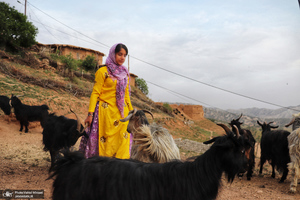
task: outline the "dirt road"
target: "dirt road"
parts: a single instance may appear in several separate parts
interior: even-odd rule
[[[27,134],[19,132],[19,123],[13,121],[9,123],[5,120],[3,114],[0,117],[0,176],[0,190],[10,189],[13,190],[44,190],[44,199],[51,199],[52,184],[53,180],[46,180],[48,176],[48,171],[50,164],[49,154],[43,151],[41,128],[37,123],[32,123]],[[270,178],[271,173],[268,166],[265,167],[264,176],[262,177],[258,176],[258,168],[256,163],[256,166],[254,176],[251,181],[247,181],[245,177],[241,180],[236,178],[231,185],[225,181],[225,178],[222,179],[222,185],[217,200],[265,199],[272,200],[293,200],[300,199],[300,186],[298,186],[298,190],[296,194],[290,194],[289,191],[290,177],[283,183],[279,184],[279,175],[274,179]],[[78,148],[78,143],[74,146]]]

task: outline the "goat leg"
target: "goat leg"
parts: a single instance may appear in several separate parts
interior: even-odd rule
[[[296,191],[297,186],[298,182],[298,177],[300,174],[300,170],[298,166],[293,166],[291,169],[291,173],[293,178],[290,185],[290,191],[291,193],[295,193]]]
[[[49,171],[50,170],[51,170],[54,165],[56,159],[57,153],[56,151],[50,150],[51,164]]]
[[[273,161],[271,165],[272,165],[272,173],[271,177],[274,178],[275,178],[275,165],[273,163]]]
[[[260,166],[259,175],[262,175],[263,166],[266,160],[264,157],[261,157],[260,162]]]
[[[20,120],[20,127],[19,131],[22,132],[23,128],[23,124]]]
[[[279,183],[283,183],[287,176],[289,170],[286,168],[285,170],[284,168],[283,174],[279,182]]]
[[[29,123],[27,122],[24,123],[25,127],[25,133],[28,133],[28,127]]]

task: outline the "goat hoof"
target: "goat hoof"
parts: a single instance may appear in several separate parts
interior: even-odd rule
[[[290,188],[289,193],[295,194],[294,193],[296,192],[296,188]]]

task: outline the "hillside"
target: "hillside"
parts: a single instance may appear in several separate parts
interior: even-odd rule
[[[47,56],[37,54],[33,52],[24,52],[17,55],[12,55],[0,50],[0,95],[10,96],[12,94],[25,96],[20,97],[23,103],[34,105],[46,104],[50,107],[50,111],[71,118],[75,118],[73,114],[69,111],[70,106],[76,111],[81,119],[85,119],[89,101],[89,97],[93,84],[93,75],[86,72],[70,71],[62,66],[57,67],[57,63],[52,60]],[[52,199],[52,189],[53,179],[47,179],[49,176],[48,172],[50,165],[50,157],[48,152],[43,151],[42,136],[42,129],[38,122],[30,123],[29,129],[29,133],[24,134],[19,132],[19,124],[14,117],[7,118],[0,109],[0,158],[1,162],[0,169],[0,188],[5,189],[44,190],[44,199]],[[173,136],[180,150],[182,161],[188,157],[201,154],[206,151],[209,146],[199,143],[213,136],[225,133],[220,127],[215,124],[218,120],[227,123],[233,118],[237,118],[240,114],[234,115],[223,114],[219,112],[210,111],[211,117],[211,121],[204,118],[196,120],[189,119],[187,122],[182,116],[172,112],[168,114],[163,106],[159,106],[133,86],[131,97],[133,106],[139,109],[145,109],[149,110],[153,113],[155,122],[160,124],[169,130]],[[217,200],[264,199],[300,199],[300,193],[298,192],[294,195],[289,194],[288,191],[290,182],[278,183],[278,175],[276,175],[276,180],[270,178],[271,168],[268,164],[264,166],[264,172],[262,176],[258,175],[258,166],[254,170],[254,177],[250,182],[244,178],[240,179],[236,179],[231,183],[227,183],[225,176],[221,180],[221,188]],[[244,115],[243,120],[250,126],[255,124],[255,119]],[[256,146],[256,166],[259,162],[260,151]],[[75,150],[79,145],[79,141],[75,145]],[[204,107],[205,115],[209,113]],[[154,121],[148,116],[149,122]],[[177,105],[170,105],[175,109]]]
[[[64,115],[73,119],[73,115],[70,113],[69,108],[74,108],[83,121],[85,119],[89,101],[89,96],[92,90],[93,84],[93,74],[82,70],[70,70],[60,63],[54,60],[48,55],[27,50],[16,55],[11,54],[4,51],[0,51],[0,95],[5,95],[9,97],[13,94],[16,95],[25,95],[20,98],[23,103],[31,105],[37,105],[46,104],[50,107],[50,112],[54,112],[59,115]],[[132,87],[131,96],[132,103],[135,108],[149,110],[153,113],[155,122],[161,124],[170,131],[174,138],[188,139],[200,142],[204,141],[213,136],[222,134],[224,130],[211,121],[204,118],[196,121],[191,120],[188,124],[184,122],[183,117],[171,113],[167,113],[164,107],[158,105],[142,93],[139,89]],[[149,116],[150,122],[154,121]],[[1,110],[0,114],[3,115]]]
[[[242,121],[244,122],[244,125],[251,126],[258,126],[256,120],[269,122],[272,121],[278,125],[283,128],[285,124],[287,124],[291,119],[293,114],[298,113],[296,110],[300,110],[300,106],[296,106],[294,107],[289,107],[292,109],[287,109],[283,108],[272,110],[273,109],[257,108],[251,108],[239,109],[235,110],[235,109],[222,110],[214,108],[204,108],[205,115],[204,116],[209,119],[213,119],[223,121],[229,121],[234,118],[238,118],[242,113],[243,115]]]
[[[276,109],[272,110],[274,109],[256,108],[251,108],[235,110],[229,109],[228,112],[239,113],[243,113],[249,116],[255,116],[261,118],[268,119],[273,118],[282,119],[286,119],[286,118],[290,119],[292,115],[298,113],[296,110],[300,110],[300,105],[299,105],[297,106],[287,107],[291,109],[288,109],[284,108]]]

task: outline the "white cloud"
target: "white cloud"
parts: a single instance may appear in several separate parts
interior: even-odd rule
[[[244,95],[284,106],[300,105],[300,96],[296,92],[300,85],[299,76],[300,72],[299,65],[300,40],[299,35],[300,31],[299,6],[296,1],[276,0],[261,1],[257,0],[249,1],[236,0],[224,1],[192,1],[101,1],[45,1],[31,0],[29,6],[29,15],[32,20],[39,21],[52,28],[46,30],[44,26],[34,22],[39,29],[38,41],[44,43],[65,43],[95,49],[107,54],[108,47],[118,42],[122,42],[128,46],[131,72],[148,81],[219,108],[274,107],[270,105],[252,100],[204,85],[208,84]],[[190,99],[177,95],[148,83],[151,98],[156,101],[183,102],[197,103]],[[4,1],[14,4],[18,10],[23,10],[22,5],[10,0]],[[55,18],[58,22],[36,9],[32,5]],[[155,65],[180,75],[176,75],[157,68]],[[76,30],[75,31],[63,25],[59,21]],[[196,82],[182,76],[188,77],[200,81]],[[90,40],[79,33],[81,33],[95,40]],[[138,61],[140,60],[153,64],[151,65]],[[68,33],[63,34],[57,30]]]

